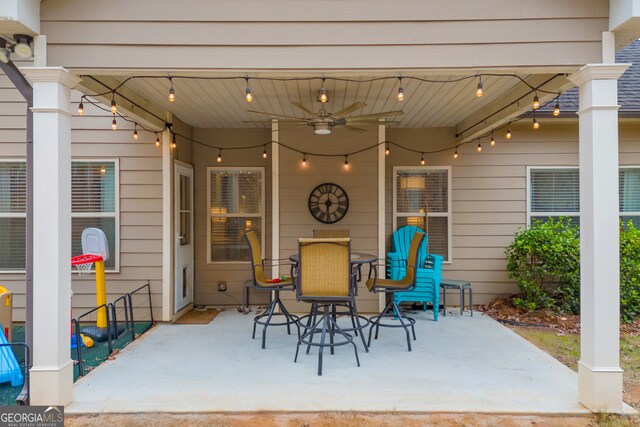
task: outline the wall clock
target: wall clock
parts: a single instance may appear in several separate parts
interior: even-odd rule
[[[325,183],[319,185],[311,191],[308,201],[309,210],[313,217],[318,221],[327,224],[335,223],[341,220],[347,213],[349,206],[349,201],[346,191],[335,183]]]

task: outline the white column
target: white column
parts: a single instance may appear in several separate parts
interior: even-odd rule
[[[578,363],[579,383],[579,401],[590,410],[601,412],[622,412],[622,370],[619,363],[619,243],[618,166],[618,121],[617,80],[630,64],[593,64],[585,66],[568,78],[579,86],[579,159],[580,173],[581,301],[581,357]]]
[[[380,119],[378,126],[378,176],[378,256],[380,260],[384,260],[386,256],[385,252],[386,234],[385,224],[386,218],[386,203],[385,199],[386,189],[386,165],[385,144],[383,144],[386,140],[386,128],[384,123],[384,119]],[[380,293],[378,299],[379,311],[382,311],[386,305],[386,293]]]
[[[34,258],[33,281],[33,342],[33,366],[30,371],[31,405],[66,405],[72,401],[73,367],[70,355],[71,277],[71,130],[70,91],[80,80],[61,67],[26,67],[21,69],[32,83],[34,91],[33,114],[34,215],[33,254]]]
[[[280,232],[279,201],[279,151],[279,123],[276,119],[272,120],[271,153],[271,164],[272,172],[271,176],[272,184],[272,211],[271,215],[272,225],[272,239],[271,258],[280,258],[279,247]],[[279,267],[277,265],[273,267],[272,274],[273,277],[278,277],[280,273]]]

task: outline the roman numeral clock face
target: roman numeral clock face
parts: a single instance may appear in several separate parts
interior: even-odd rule
[[[325,183],[316,187],[310,194],[308,202],[309,209],[314,218],[320,222],[328,224],[334,223],[340,221],[347,213],[349,205],[349,200],[345,191],[338,185],[331,183]]]

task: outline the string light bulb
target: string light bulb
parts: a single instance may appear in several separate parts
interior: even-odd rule
[[[492,133],[490,141],[490,145],[493,146],[495,146],[496,142],[494,137],[493,134],[494,133]]]
[[[511,139],[512,137],[512,133],[510,129],[511,128],[508,128],[505,137],[507,139]]]
[[[349,169],[349,165],[348,156],[345,155],[344,167],[345,169]]]
[[[245,78],[246,82],[245,98],[246,102],[250,103],[253,101],[253,97],[249,84],[249,78],[247,77]]]
[[[327,103],[329,99],[328,98],[327,92],[324,86],[325,82],[325,78],[323,76],[322,81],[322,86],[319,92],[317,100],[322,103]]]
[[[425,153],[421,153],[421,158],[420,162],[423,167],[425,165],[424,154]]]
[[[397,94],[397,100],[401,102],[405,99],[404,91],[402,85],[402,77],[398,77],[399,85],[398,91]]]
[[[101,166],[100,171],[100,172],[102,175],[106,174],[106,168],[105,166]]]
[[[111,110],[112,114],[116,114],[118,112],[117,107],[117,105],[115,99],[115,94],[114,92],[111,102]]]
[[[479,76],[479,80],[477,85],[476,96],[477,97],[482,97],[483,95],[483,84],[481,78],[481,76]]]
[[[175,91],[173,84],[173,82],[171,77],[169,77],[170,83],[170,85],[168,97],[169,102],[174,102],[176,98]]]
[[[172,139],[171,148],[173,149],[177,148],[177,141],[176,143],[177,138],[175,133],[172,134]]]
[[[115,114],[114,114],[111,127],[113,131],[117,130],[117,123]]]
[[[533,128],[535,129],[539,129],[540,125],[536,118],[534,116],[533,121]]]
[[[220,163],[222,162],[222,159],[221,150],[220,148],[219,153],[217,158],[217,162]]]
[[[457,148],[456,148],[453,155],[454,159],[457,159],[458,157],[458,153]]]
[[[477,150],[479,152],[483,151],[482,150],[482,148],[481,143],[478,143]]]
[[[262,155],[263,159],[267,159],[268,156],[266,148],[266,146],[265,144]]]
[[[139,137],[137,129],[137,124],[135,124],[133,135],[133,139],[134,141],[138,141]]]
[[[307,155],[303,153],[302,166],[305,167],[307,166],[306,156]]]
[[[553,114],[554,117],[558,117],[560,115],[560,111],[559,100],[556,100],[556,103],[554,107]]]
[[[157,133],[156,136],[155,146],[158,147],[161,145],[159,136],[158,135]]]
[[[79,115],[83,115],[84,113],[84,107],[82,99],[81,100],[78,106],[78,113]]]
[[[533,105],[533,109],[539,109],[540,105],[539,98],[537,94],[534,96]]]
[[[385,155],[389,156],[388,155],[390,154],[390,150],[389,145],[390,144],[386,143],[385,148]]]

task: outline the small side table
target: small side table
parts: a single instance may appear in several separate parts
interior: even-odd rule
[[[443,316],[446,316],[446,293],[447,289],[458,289],[460,293],[460,315],[463,315],[464,308],[465,302],[465,290],[468,290],[469,296],[469,305],[471,313],[471,316],[473,316],[473,295],[471,286],[471,282],[457,280],[443,279],[440,284],[441,292],[443,296]]]

